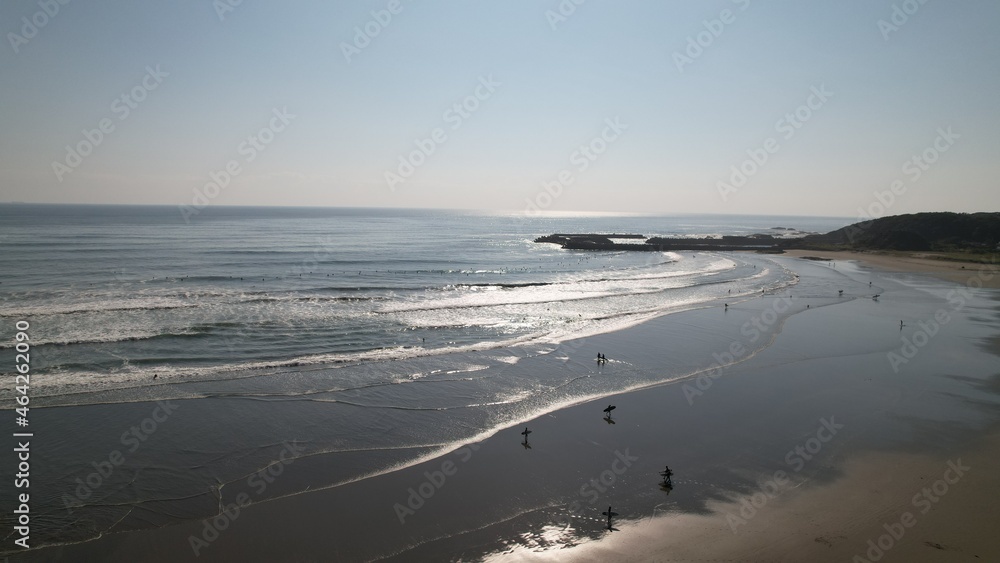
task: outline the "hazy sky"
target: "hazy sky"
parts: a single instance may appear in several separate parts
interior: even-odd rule
[[[428,207],[507,210],[743,213],[857,216],[859,207],[878,215],[934,210],[1000,210],[997,175],[1000,152],[1000,1],[984,0],[709,1],[387,1],[317,2],[245,0],[170,2],[44,0],[0,4],[2,87],[0,91],[0,200],[50,202]]]

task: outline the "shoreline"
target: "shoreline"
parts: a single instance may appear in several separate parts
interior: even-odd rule
[[[613,394],[549,412],[527,422],[536,429],[531,451],[519,447],[518,427],[507,427],[484,440],[404,469],[329,490],[252,505],[199,559],[208,561],[269,556],[277,560],[310,560],[306,553],[318,558],[371,559],[367,550],[341,546],[329,535],[348,537],[355,527],[334,514],[345,506],[374,506],[372,530],[356,529],[376,542],[381,532],[411,535],[416,543],[398,554],[398,561],[505,553],[501,560],[523,556],[528,560],[568,557],[569,544],[596,550],[602,560],[635,559],[637,553],[665,555],[679,548],[676,543],[660,544],[641,534],[632,547],[616,544],[650,516],[635,512],[642,506],[660,506],[661,497],[650,498],[646,484],[664,459],[687,469],[666,501],[667,522],[676,527],[676,519],[693,519],[723,556],[745,555],[746,536],[730,540],[722,518],[724,536],[717,537],[718,515],[733,492],[753,492],[755,479],[749,475],[774,473],[768,465],[801,439],[802,426],[815,426],[817,408],[806,400],[822,388],[821,401],[858,426],[859,417],[885,423],[880,416],[865,414],[878,403],[860,392],[869,384],[858,374],[851,375],[848,393],[819,377],[799,382],[803,359],[798,356],[811,330],[784,330],[773,345],[755,358],[733,365],[692,403],[684,393],[685,380]],[[84,544],[40,549],[31,556],[76,558],[98,557],[107,560],[195,560],[187,539],[201,530],[200,522],[190,522],[158,529],[111,534]],[[575,535],[546,542],[532,536],[536,549],[521,553],[519,543],[505,543],[518,530],[550,530],[546,521],[563,521],[557,499],[580,500],[575,492],[587,476],[603,475],[617,452],[640,458],[612,489],[610,502],[625,502],[618,533],[607,537],[595,523],[604,502],[586,503],[578,514],[568,515]],[[852,455],[914,455],[870,437],[852,435],[852,441],[865,442],[865,446],[834,444],[829,463],[807,467],[795,486],[810,494],[831,490],[864,469],[852,469]],[[447,473],[445,462],[455,471],[403,528],[391,506],[406,500],[406,491],[426,483],[426,474]],[[795,323],[814,328],[845,322],[861,323],[857,316],[871,309],[860,301],[832,307],[815,306],[807,315],[794,315]],[[620,406],[618,423],[593,425],[590,409],[608,398]],[[630,346],[626,335],[649,334],[657,324],[651,322],[601,337],[617,350]],[[485,513],[486,528],[442,536],[436,531],[447,522],[463,531],[465,518],[476,511]],[[772,507],[796,524],[795,493],[777,499]],[[260,543],[272,535],[291,545],[313,541],[297,554]],[[713,447],[674,449],[668,444],[687,444],[686,428]],[[773,295],[740,305],[759,316]],[[771,519],[756,518],[745,528],[763,536]],[[681,317],[668,315],[676,323],[718,313],[717,307]],[[770,386],[785,390],[799,401],[790,405],[772,394]],[[915,454],[948,449],[935,437]],[[879,397],[894,395],[896,385],[880,384]],[[772,454],[747,457],[747,443]],[[828,270],[826,266],[800,262],[798,270]],[[877,330],[879,312],[863,322]],[[796,538],[796,542],[826,546],[813,538]],[[807,354],[810,364],[822,365],[821,357]],[[742,475],[731,475],[727,467],[742,467]],[[327,526],[333,522],[341,532],[330,534]],[[728,420],[739,420],[744,428],[729,426]],[[881,345],[898,338],[894,330]],[[649,428],[668,434],[666,441]],[[510,478],[518,475],[530,476],[530,481]],[[535,498],[557,503],[537,505]],[[889,462],[883,459],[874,465],[882,468]],[[596,434],[580,434],[583,427]],[[569,477],[561,485],[556,476]],[[776,410],[761,419],[767,408]]]
[[[950,258],[934,258],[934,253],[916,252],[900,253],[878,252],[835,251],[785,250],[783,255],[795,258],[817,257],[832,260],[854,260],[867,267],[884,272],[902,274],[921,274],[956,283],[964,283],[979,272],[989,272],[981,278],[982,286],[993,289],[1000,289],[1000,276],[994,274],[1000,267],[996,262],[990,263],[957,260]],[[995,253],[992,257],[996,259]]]

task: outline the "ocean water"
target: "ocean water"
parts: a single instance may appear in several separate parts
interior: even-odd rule
[[[532,218],[439,211],[348,209],[215,208],[186,224],[172,207],[63,206],[0,205],[0,300],[3,304],[1,337],[9,336],[17,319],[30,320],[39,390],[47,394],[148,384],[155,373],[158,381],[237,377],[251,369],[387,360],[532,342],[553,342],[622,327],[651,315],[717,298],[722,288],[744,293],[789,281],[778,271],[763,273],[740,261],[711,254],[565,252],[553,245],[532,243],[533,237],[553,232],[624,232],[675,236],[769,232],[777,226],[822,232],[843,226],[846,220],[815,218],[725,217],[601,217]],[[1,339],[0,348],[11,348],[10,338]]]
[[[562,405],[687,375],[704,365],[682,359],[656,369],[640,368],[608,352],[615,378],[592,378],[593,365],[570,360],[565,343],[618,330],[658,316],[784,290],[797,283],[796,275],[764,256],[728,253],[600,252],[568,251],[532,240],[546,233],[599,232],[676,236],[830,231],[850,223],[849,219],[802,217],[589,215],[534,217],[456,211],[211,207],[186,224],[175,207],[1,205],[0,216],[0,349],[12,354],[15,322],[30,322],[33,425],[47,436],[32,488],[46,492],[32,508],[47,525],[38,532],[41,544],[87,540],[102,534],[209,517],[246,487],[246,476],[270,466],[289,442],[296,445],[296,471],[268,488],[256,501],[335,486],[422,460]],[[127,441],[124,434],[153,413],[160,399],[178,406],[146,441]],[[116,449],[126,461],[92,490],[79,485]],[[0,391],[6,402],[14,395],[12,382]]]

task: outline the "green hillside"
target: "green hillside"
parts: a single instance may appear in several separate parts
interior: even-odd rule
[[[848,250],[875,250],[961,252],[984,252],[995,251],[1000,243],[1000,213],[973,213],[928,212],[884,217],[858,223],[821,235],[809,235],[790,245],[799,248],[836,248]]]

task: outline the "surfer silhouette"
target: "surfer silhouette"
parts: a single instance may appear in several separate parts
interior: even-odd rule
[[[613,512],[610,504],[606,512],[602,512],[602,515],[606,515],[608,518],[607,522],[607,526],[608,530],[613,530],[612,525],[612,517],[618,515],[618,513]]]
[[[674,472],[668,467],[670,466],[665,466],[665,470],[659,474],[664,478],[662,485],[668,488],[672,488],[672,483],[671,478]]]
[[[609,424],[615,424],[614,420],[612,419],[611,412],[617,407],[613,405],[610,405],[602,411],[606,414],[604,420]]]

